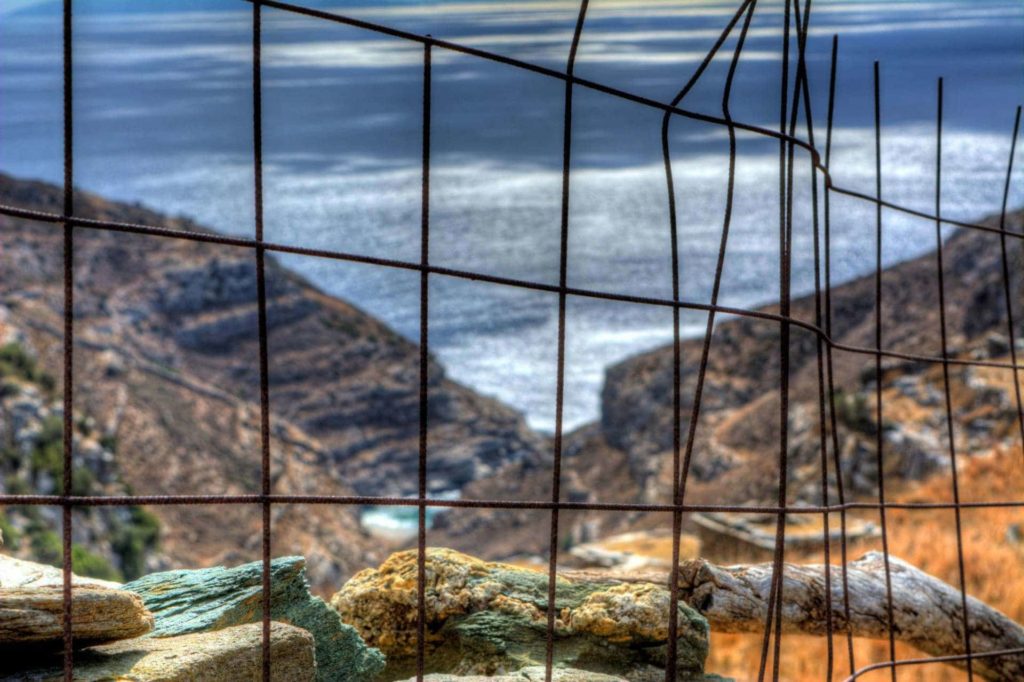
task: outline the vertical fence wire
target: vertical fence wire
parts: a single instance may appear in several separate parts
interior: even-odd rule
[[[828,424],[833,456],[837,498],[840,509],[840,555],[844,620],[848,625],[851,613],[849,595],[846,499],[838,435],[837,413],[835,399],[833,343],[825,343],[828,404],[829,420]],[[824,327],[827,339],[832,337],[831,230],[831,180],[826,175],[823,196],[824,286]],[[839,42],[838,35],[833,35],[831,48],[825,153],[825,167],[830,169],[833,133]],[[856,671],[852,631],[847,625],[846,632],[847,652],[850,674]]]
[[[945,287],[945,269],[944,265],[941,222],[935,222],[936,243],[936,258],[939,305],[940,335],[947,432],[950,462],[951,484],[954,507],[958,569],[962,614],[962,623],[968,680],[972,681],[974,677],[971,656],[971,643],[966,583],[958,474],[948,356]],[[939,211],[941,207],[942,173],[943,94],[943,79],[939,78],[937,87],[935,209]]]
[[[1020,127],[1021,115],[1021,108],[1019,105],[1016,110],[1001,206],[999,224],[1002,273],[1007,320],[1007,330],[1011,361],[1014,365],[1013,370],[1014,386],[1017,410],[1018,423],[1021,439],[1022,454],[1024,454],[1024,404],[1022,400],[1019,371],[1017,364],[1016,334],[1011,293],[1011,275],[1008,260],[1006,236],[1006,217],[1014,164],[1014,159]],[[1018,277],[1023,276],[1018,272]]]
[[[896,662],[893,600],[887,526],[885,486],[883,416],[883,379],[882,356],[876,353],[875,360],[876,425],[876,465],[878,480],[878,495],[885,578],[889,653],[892,663]],[[882,349],[882,307],[883,267],[882,263],[883,247],[883,227],[882,182],[880,64],[876,60],[873,67],[875,163],[876,227],[875,252],[876,256],[875,281],[875,325],[874,334],[876,352]],[[897,682],[896,665],[890,667],[892,681]]]
[[[781,67],[779,141],[779,266],[780,314],[784,319],[780,324],[779,420],[780,436],[778,467],[778,512],[776,516],[775,548],[773,553],[772,574],[758,673],[758,682],[763,682],[775,623],[775,644],[772,677],[778,679],[779,653],[781,649],[781,613],[785,543],[785,509],[787,501],[788,461],[789,381],[789,354],[790,326],[786,319],[790,314],[789,288],[790,278],[790,232],[787,228],[788,221],[786,197],[787,181],[787,145],[786,134],[788,105],[791,16],[791,0],[784,0],[784,23]]]
[[[545,681],[551,682],[554,656],[555,638],[557,571],[557,554],[559,547],[559,515],[561,499],[561,471],[563,447],[563,424],[565,372],[566,318],[569,235],[569,218],[573,109],[573,78],[577,54],[586,18],[589,0],[581,0],[567,60],[563,110],[563,132],[560,225],[559,270],[555,427],[553,450],[551,499],[553,504],[550,517],[545,666]]]
[[[423,268],[420,273],[420,321],[419,366],[419,433],[417,547],[417,606],[416,623],[417,630],[416,681],[422,680],[425,671],[426,603],[426,512],[428,449],[429,367],[429,261],[430,151],[432,76],[432,46],[429,41],[424,44],[423,63],[421,191],[421,246],[420,261]]]
[[[818,419],[822,506],[829,508],[829,476],[827,418],[825,383],[824,343],[820,337],[816,337],[816,362],[818,397]],[[813,113],[809,79],[806,64],[806,49],[812,1],[807,1],[801,18],[799,0],[795,0],[799,55],[798,64],[798,80],[808,141],[811,147],[815,146]],[[826,633],[826,664],[824,674],[826,680],[832,680],[835,663],[833,639],[834,632],[833,595],[831,561],[831,541],[830,514],[826,511],[822,516],[823,573],[824,577]],[[822,327],[821,257],[818,184],[818,172],[812,160],[810,163],[813,259],[814,267],[814,306],[815,324]],[[841,475],[837,467],[836,472],[837,478]],[[790,131],[791,136],[795,132],[795,128]]]
[[[73,600],[72,585],[73,535],[72,522],[73,424],[74,268],[74,225],[65,220],[63,224],[63,349],[62,479],[62,545],[63,633],[64,679],[69,682],[73,679]],[[62,9],[63,113],[63,215],[68,216],[74,215],[73,92],[73,33],[72,0],[64,0]]]
[[[255,250],[259,369],[261,472],[261,583],[261,623],[262,627],[261,666],[264,682],[269,682],[271,673],[271,494],[270,408],[267,307],[266,296],[263,206],[262,127],[262,37],[261,4],[257,1],[252,4],[252,85],[254,194]]]

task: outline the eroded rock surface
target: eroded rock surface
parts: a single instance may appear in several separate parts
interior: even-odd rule
[[[545,663],[546,652],[548,574],[509,565],[485,562],[449,549],[430,549],[426,561],[427,672],[494,676]],[[664,679],[670,595],[665,586],[566,579],[557,579],[554,656],[556,665],[625,677],[632,680]],[[378,568],[357,573],[332,599],[332,604],[369,644],[380,648],[389,657],[384,679],[398,679],[410,675],[417,644],[417,552],[396,553]],[[702,616],[681,602],[678,607],[678,679],[700,679],[708,649],[708,625]]]
[[[82,646],[138,637],[153,629],[153,617],[146,609],[138,596],[129,592],[93,585],[83,585],[72,588],[72,634],[76,644]],[[51,586],[0,588],[0,647],[27,645],[34,647],[61,646],[64,633],[64,602],[63,587]]]
[[[424,682],[545,682],[545,666],[531,666],[506,675],[490,676],[482,676],[478,675],[464,676],[445,674],[433,674],[424,676]],[[626,678],[575,669],[561,668],[553,668],[551,682],[627,682]],[[414,682],[416,678],[414,677],[403,682]]]
[[[253,562],[233,568],[218,567],[195,570],[179,570],[153,574],[124,585],[125,589],[137,593],[156,618],[154,637],[165,637],[216,630],[231,626],[258,622],[262,617],[262,562]],[[282,557],[271,562],[271,618],[309,631],[314,637],[318,665],[316,679],[327,682],[372,680],[384,667],[384,659],[380,652],[367,646],[353,627],[342,623],[337,612],[319,598],[310,594],[305,576],[305,563],[303,557]]]
[[[74,679],[78,682],[107,682],[114,680],[137,682],[256,682],[262,679],[262,624],[247,624],[208,633],[192,634],[166,638],[141,638],[93,648],[76,654]],[[277,682],[313,682],[316,670],[313,636],[299,628],[276,622],[271,624],[270,650],[271,658],[271,679]],[[48,667],[6,674],[0,678],[4,682],[59,682],[64,679],[57,660]]]

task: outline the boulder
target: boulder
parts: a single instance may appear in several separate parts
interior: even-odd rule
[[[74,679],[78,682],[108,682],[112,680],[139,682],[259,682],[262,678],[262,625],[258,623],[226,628],[218,631],[163,638],[146,637],[95,647],[76,653],[74,660]],[[313,637],[303,629],[275,622],[270,627],[271,680],[283,682],[311,682],[317,677]],[[0,675],[1,682],[63,682],[63,674],[57,656],[48,667]]]
[[[216,630],[229,626],[259,622],[262,617],[262,562],[255,562],[232,568],[218,567],[194,570],[177,570],[152,574],[126,584],[124,588],[139,595],[156,618],[153,637],[167,637]],[[301,557],[282,557],[271,562],[271,618],[309,631],[315,640],[318,680],[324,682],[372,680],[384,667],[384,657],[378,650],[369,648],[352,627],[343,623],[338,614],[321,599],[310,594],[305,576],[305,560]]]
[[[514,566],[487,562],[447,549],[429,549],[426,564],[426,672],[462,675],[498,675],[544,664],[546,658],[548,574]],[[670,597],[667,587],[650,583],[634,583],[559,577],[556,584],[554,665],[638,680],[665,679]],[[417,645],[417,551],[405,551],[393,555],[378,568],[364,570],[347,582],[331,601],[344,621],[354,626],[369,644],[379,647],[389,658],[384,679],[400,679],[413,674]],[[708,624],[701,615],[680,601],[678,608],[677,680],[701,679],[708,648]]]
[[[75,645],[84,646],[138,637],[153,629],[153,618],[137,595],[125,591],[92,585],[73,586],[72,595],[72,634]],[[64,596],[62,586],[44,585],[39,586],[0,588],[0,647],[26,646],[46,648],[62,646],[64,633]]]
[[[530,666],[506,675],[490,676],[473,675],[469,676],[462,676],[446,674],[432,674],[423,676],[424,682],[545,682],[545,674],[546,670],[544,666]],[[625,678],[569,668],[553,668],[551,682],[628,682]],[[417,678],[413,677],[403,682],[414,682]]]

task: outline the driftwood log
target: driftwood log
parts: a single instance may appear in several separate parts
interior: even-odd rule
[[[889,559],[893,599],[893,633],[896,639],[934,657],[965,655],[961,591],[891,555]],[[765,627],[772,577],[772,563],[720,567],[703,559],[680,562],[679,596],[707,618],[713,631],[728,633],[762,633]],[[850,617],[846,619],[843,590],[843,572],[840,566],[830,567],[833,632],[861,638],[888,639],[889,633],[884,557],[880,552],[871,552],[847,565]],[[828,628],[824,566],[784,564],[782,630],[787,633],[826,636]],[[971,654],[1024,649],[1024,627],[987,604],[967,596]],[[1024,680],[1024,653],[975,658],[971,666],[975,674],[987,680]],[[599,571],[569,571],[567,575],[631,582],[668,582],[667,572],[633,572],[629,574]],[[964,661],[951,661],[955,665],[965,667]]]
[[[892,585],[894,638],[932,656],[957,656],[965,654],[961,591],[891,555],[889,561]],[[772,564],[720,567],[701,559],[680,564],[680,596],[704,614],[714,631],[736,633],[764,632],[772,577]],[[889,626],[884,558],[881,553],[872,552],[847,565],[847,583],[849,587],[849,620],[845,612],[842,568],[830,566],[833,632],[850,632],[856,637],[888,639]],[[825,636],[828,632],[825,577],[823,565],[784,565],[782,620],[783,632]],[[1024,627],[982,601],[967,597],[969,638],[972,654],[1024,648]],[[973,672],[989,680],[1024,680],[1024,653],[973,659]]]

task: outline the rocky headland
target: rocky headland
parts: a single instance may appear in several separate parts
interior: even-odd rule
[[[75,420],[84,426],[75,434],[76,494],[219,495],[258,494],[260,489],[259,375],[255,259],[251,250],[173,239],[76,228],[75,239]],[[419,360],[417,346],[352,305],[325,294],[268,255],[266,265],[273,493],[304,495],[414,495],[417,486]],[[61,465],[62,279],[62,229],[56,225],[0,216],[3,263],[0,275],[0,368],[4,382],[0,428],[4,455],[0,460],[0,492],[59,493]],[[249,561],[259,556],[259,511],[251,506],[167,505],[149,508],[137,523],[129,511],[76,510],[73,526],[75,544],[110,565],[109,577],[134,577],[146,570]],[[534,466],[546,452],[545,439],[527,429],[519,413],[448,379],[432,358],[429,364],[430,491],[451,491],[517,463]],[[381,558],[378,544],[360,530],[357,506],[282,505],[273,509],[274,549],[306,555],[312,583],[324,589]],[[56,510],[19,508],[5,512],[8,547],[23,556],[52,561],[59,548]],[[194,232],[209,232],[190,221],[78,192],[75,203],[78,216]],[[43,211],[60,211],[62,192],[54,186],[0,175],[0,203]],[[126,525],[132,546],[125,553],[109,546]]]

